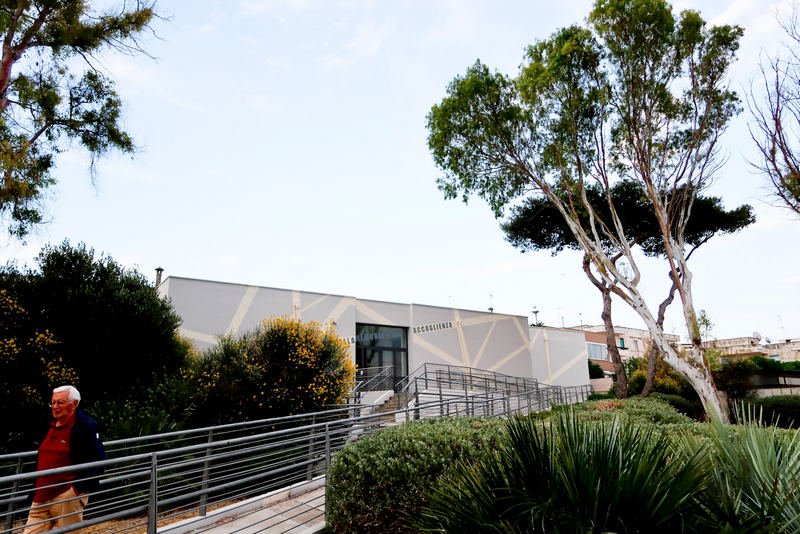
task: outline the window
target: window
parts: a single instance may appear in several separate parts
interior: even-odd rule
[[[634,346],[634,350],[638,352],[640,350],[639,345],[639,341],[635,339],[633,340]]]
[[[619,348],[623,349],[627,348],[625,346],[625,339],[622,337],[620,337],[619,342]]]
[[[587,354],[589,359],[608,360],[608,353],[606,345],[597,343],[587,342]]]

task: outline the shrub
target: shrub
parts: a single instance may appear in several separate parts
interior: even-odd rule
[[[797,497],[797,492],[800,487],[800,433],[764,426],[753,409],[749,407],[742,416],[742,425],[726,426],[714,420],[707,459],[708,489],[698,497],[704,514],[696,519],[698,529],[708,532],[800,532],[800,502]],[[681,450],[692,455],[699,447],[693,446],[690,439]]]
[[[615,399],[616,395],[614,392],[610,391],[605,393],[591,393],[586,399],[590,401],[596,400],[600,400]]]
[[[656,359],[656,371],[652,391],[667,394],[678,395],[691,400],[697,399],[697,395],[689,382],[665,362],[659,354]],[[626,363],[628,373],[629,395],[637,395],[641,393],[646,382],[648,363],[647,358],[630,358]]]
[[[754,364],[756,370],[765,371],[781,371],[787,368],[786,365],[779,361],[774,360],[770,358],[766,358],[759,356],[754,356],[750,358],[750,362]]]
[[[715,382],[718,388],[726,392],[731,400],[742,400],[747,394],[749,389],[750,379],[754,371],[758,370],[757,365],[749,360],[739,360],[726,363],[714,375]]]
[[[317,322],[304,323],[298,320],[286,318],[274,318],[261,323],[258,328],[237,337],[223,337],[217,346],[209,350],[193,364],[186,377],[195,389],[193,422],[201,424],[221,424],[233,421],[251,420],[291,414],[318,411],[330,405],[343,402],[352,386],[355,370],[349,354],[349,345],[338,337],[331,326],[324,328]]]
[[[588,401],[578,405],[557,407],[553,412],[574,411],[577,417],[587,420],[602,420],[609,421],[619,417],[628,422],[642,424],[687,424],[693,422],[688,417],[680,413],[666,402],[660,399],[635,397],[622,400],[610,399],[606,400]]]
[[[31,449],[36,441],[42,438],[48,421],[50,393],[53,388],[64,383],[74,383],[77,379],[75,371],[64,364],[59,354],[57,341],[49,331],[40,329],[32,322],[29,314],[9,291],[0,288],[0,429],[0,452],[15,452]]]
[[[611,421],[597,422],[586,421],[570,409],[559,413],[543,424],[524,417],[508,422],[508,439],[495,454],[485,456],[472,466],[463,464],[438,483],[428,505],[415,523],[419,531],[465,532],[677,532],[697,510],[691,498],[702,490],[703,465],[701,456],[676,459],[669,440],[655,434],[653,425],[627,423],[617,414]]]
[[[127,269],[107,256],[98,254],[83,244],[73,247],[66,240],[60,246],[45,246],[35,260],[39,269],[19,269],[13,264],[0,268],[0,287],[10,291],[30,316],[31,324],[40,332],[48,331],[58,343],[58,354],[65,366],[75,371],[75,384],[81,392],[83,407],[91,408],[94,403],[104,399],[131,399],[150,387],[163,375],[177,373],[185,364],[185,352],[175,342],[175,335],[180,319],[170,304],[159,296],[149,281],[135,269]],[[50,392],[44,390],[41,394],[49,399]]]
[[[426,491],[459,460],[473,460],[499,446],[503,423],[497,419],[453,418],[418,421],[378,432],[348,446],[335,456],[328,474],[326,502],[327,525],[336,533],[388,533],[413,531],[409,526],[409,520],[418,514],[427,501]]]
[[[598,379],[606,377],[603,370],[599,365],[594,363],[595,362],[588,361],[588,370],[590,379]]]
[[[190,426],[188,422],[194,407],[192,403],[193,394],[188,383],[179,375],[164,376],[160,381],[149,389],[143,391],[136,398],[128,400],[120,399],[110,399],[95,403],[91,410],[91,415],[99,422],[104,441],[156,434],[184,429]],[[187,344],[187,350],[191,350],[187,342],[180,341]]]
[[[662,393],[654,393],[649,397],[666,402],[680,413],[685,415],[694,420],[700,421],[705,420],[705,411],[700,400],[690,400],[681,396]]]
[[[756,414],[760,414],[763,421],[769,425],[773,425],[784,428],[796,428],[800,427],[800,396],[789,395],[760,398],[751,398],[746,401],[746,405],[752,407]]]

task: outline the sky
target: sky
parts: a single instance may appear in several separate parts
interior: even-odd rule
[[[0,261],[31,265],[44,244],[82,243],[155,280],[155,267],[163,267],[165,275],[352,296],[365,299],[444,306],[529,316],[553,327],[600,323],[600,296],[582,272],[579,253],[520,252],[505,241],[498,222],[482,200],[445,200],[435,181],[440,176],[427,147],[426,114],[444,97],[448,82],[478,59],[496,70],[515,76],[526,46],[569,24],[584,22],[592,3],[584,0],[159,0],[159,18],[141,41],[150,56],[100,55],[100,68],[115,79],[125,105],[124,123],[139,148],[134,156],[111,155],[99,163],[95,180],[89,177],[87,156],[76,149],[61,154],[54,175],[58,182],[47,196],[48,221],[23,243],[0,238]],[[775,340],[800,337],[800,219],[771,204],[766,180],[749,164],[756,159],[745,109],[724,134],[722,148],[726,161],[709,193],[722,197],[728,209],[746,203],[755,207],[757,223],[735,235],[714,238],[691,258],[695,304],[711,318],[713,338],[759,335]],[[696,0],[672,3],[676,10],[695,9],[711,24],[738,24],[746,28],[730,84],[743,96],[759,79],[759,59],[778,50],[782,37],[775,14],[791,10],[789,1]],[[643,259],[642,291],[654,311],[666,290],[666,267],[659,260]],[[643,328],[642,320],[619,301],[612,310],[616,325]],[[686,329],[676,305],[665,322],[667,332],[684,336]]]

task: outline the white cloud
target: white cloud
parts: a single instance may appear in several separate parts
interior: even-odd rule
[[[360,24],[356,31],[354,37],[337,51],[322,58],[321,65],[324,71],[348,67],[361,61],[377,56],[384,43],[393,30],[393,26],[389,24],[378,25],[373,19]]]

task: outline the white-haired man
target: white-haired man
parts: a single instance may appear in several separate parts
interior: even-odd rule
[[[53,389],[50,406],[53,418],[46,436],[38,450],[37,471],[97,461],[105,458],[105,451],[99,435],[97,422],[86,414],[77,409],[81,398],[77,389],[68,385]],[[38,477],[36,481],[33,502],[23,534],[35,534],[81,522],[84,508],[88,502],[88,493],[97,488],[98,478],[102,473],[102,469],[82,469],[82,470]]]

